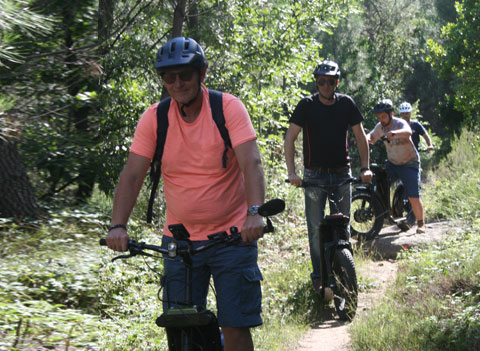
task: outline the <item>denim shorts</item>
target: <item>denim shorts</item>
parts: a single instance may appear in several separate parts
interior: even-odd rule
[[[262,324],[261,311],[261,302],[262,296],[260,283],[263,278],[257,263],[258,252],[256,242],[256,243],[227,246],[221,244],[201,252],[193,256],[192,295],[194,305],[206,308],[210,277],[213,277],[214,286],[216,291],[217,305],[217,315],[220,326],[231,327],[254,327]],[[164,259],[164,276],[162,280],[163,292],[163,307],[164,311],[171,307],[178,306],[178,302],[184,302],[184,265],[179,256],[176,259]],[[175,239],[167,236],[163,236],[162,247],[167,247],[168,243]],[[193,247],[201,246],[209,241],[192,241]]]
[[[395,165],[390,162],[386,162],[386,168],[388,168],[391,185],[397,180],[401,180],[405,187],[406,191],[408,197],[416,198],[420,198],[420,168],[413,166],[401,166]]]

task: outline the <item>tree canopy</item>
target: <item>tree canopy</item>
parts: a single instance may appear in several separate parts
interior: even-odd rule
[[[336,59],[342,70],[341,91],[352,95],[367,118],[366,125],[371,128],[375,121],[370,116],[371,107],[380,97],[389,96],[397,105],[404,100],[419,104],[418,116],[429,122],[434,132],[443,135],[460,128],[459,120],[473,127],[478,116],[478,4],[471,0],[455,3],[451,0],[408,0],[375,2],[371,0],[313,1],[194,0],[173,2],[132,0],[64,1],[30,0],[18,1],[0,0],[3,9],[0,15],[2,42],[0,46],[0,76],[1,130],[14,130],[15,139],[37,196],[43,200],[72,196],[79,202],[89,197],[95,183],[106,193],[113,191],[120,171],[124,163],[137,121],[145,109],[162,98],[162,85],[153,68],[156,51],[168,38],[179,33],[195,38],[203,47],[210,64],[206,86],[235,94],[246,104],[259,137],[259,142],[269,175],[281,174],[283,170],[282,139],[291,112],[300,98],[314,89],[312,73],[317,61],[326,58]],[[457,9],[457,17],[445,8]]]
[[[471,126],[477,125],[480,121],[480,96],[479,92],[480,80],[480,2],[472,0],[465,0],[461,2],[455,2],[455,8],[457,15],[456,22],[450,22],[442,28],[440,40],[429,39],[428,43],[432,54],[427,58],[445,79],[450,79],[453,75],[455,88],[454,103],[455,108],[465,114],[465,123]]]

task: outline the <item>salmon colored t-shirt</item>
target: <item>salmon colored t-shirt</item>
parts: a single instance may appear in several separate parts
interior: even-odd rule
[[[227,155],[227,168],[223,168],[222,161],[224,142],[212,117],[207,88],[202,85],[203,93],[203,101],[201,111],[197,119],[192,123],[183,122],[176,102],[172,99],[168,114],[169,125],[162,160],[162,173],[167,211],[167,216],[163,234],[172,237],[167,225],[182,223],[190,234],[190,240],[207,240],[207,235],[237,226],[240,231],[246,217],[247,208],[244,179],[233,150],[229,148]],[[223,92],[223,109],[227,128],[233,147],[257,138],[248,114],[242,102],[238,98]],[[155,151],[157,132],[157,103],[149,107],[138,123],[133,142],[129,152],[152,159]]]

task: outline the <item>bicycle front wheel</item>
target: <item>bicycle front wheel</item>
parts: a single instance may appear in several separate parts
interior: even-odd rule
[[[347,321],[351,321],[354,317],[356,313],[358,300],[358,285],[354,261],[351,253],[346,247],[341,249],[337,249],[335,253],[333,265],[333,270],[335,278],[336,287],[334,289],[334,302],[337,314],[341,320]]]
[[[379,233],[382,228],[384,219],[381,205],[376,198],[367,193],[357,191],[353,193],[352,198],[350,218],[351,234],[359,239],[371,240]]]

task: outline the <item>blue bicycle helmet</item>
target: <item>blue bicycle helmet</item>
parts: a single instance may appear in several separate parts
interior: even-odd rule
[[[340,70],[338,64],[333,61],[327,59],[323,61],[318,64],[314,71],[314,76],[324,75],[325,76],[333,76],[337,78],[341,77],[340,76]]]
[[[376,114],[382,112],[390,112],[394,110],[393,104],[391,100],[389,99],[382,99],[375,105],[374,109],[374,113]]]
[[[160,73],[169,67],[189,65],[199,68],[205,67],[206,63],[205,56],[202,48],[194,39],[186,37],[175,37],[162,46],[159,50],[156,57],[155,66],[156,70]]]

